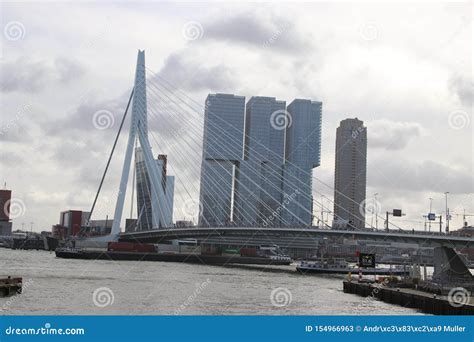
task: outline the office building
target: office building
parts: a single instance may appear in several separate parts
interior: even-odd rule
[[[142,147],[137,147],[135,151],[136,182],[137,210],[137,230],[148,230],[156,228],[168,227],[172,226],[173,203],[174,191],[174,176],[167,175],[167,155],[160,154],[155,161],[158,167],[158,174],[164,195],[164,199],[163,204],[159,202],[157,194],[153,193],[143,154]],[[163,222],[155,222],[157,217],[161,217]],[[160,213],[160,215],[152,215],[155,211]]]
[[[285,140],[285,126],[279,127],[281,116],[285,115],[286,105],[285,101],[279,101],[272,97],[263,97],[259,96],[250,98],[246,105],[244,159],[237,174],[236,183],[235,219],[239,225],[246,226],[280,226],[280,215],[273,215],[281,204],[282,194],[283,171]]]
[[[288,112],[291,118],[291,123],[286,130],[286,160],[284,170],[284,196],[285,208],[283,211],[283,219],[286,225],[295,226],[311,226],[313,219],[312,174],[313,168],[320,166],[321,136],[322,103],[314,101],[302,99],[296,99],[288,105]]]
[[[203,157],[201,172],[200,206],[201,210],[199,225],[212,226],[235,224],[241,226],[258,226],[269,227],[295,225],[310,225],[312,220],[311,174],[313,168],[318,166],[320,158],[321,103],[308,100],[294,100],[287,110],[285,101],[280,101],[272,97],[254,96],[245,105],[245,97],[222,94],[211,94],[207,97],[204,124]],[[291,205],[285,202],[291,194]]]
[[[336,136],[335,170],[334,217],[333,226],[339,228],[346,227],[352,229],[365,228],[365,208],[363,208],[366,197],[366,175],[367,153],[367,130],[363,125],[363,121],[356,119],[346,119],[342,121],[337,129]]]
[[[203,148],[203,155],[201,171],[200,194],[200,205],[199,226],[214,226],[227,225],[232,219],[232,207],[235,173],[242,159],[245,104],[245,97],[226,94],[209,94],[206,100],[204,123]]]

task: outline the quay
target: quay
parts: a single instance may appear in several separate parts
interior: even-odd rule
[[[468,296],[465,303],[450,303],[448,296],[443,296],[408,288],[398,288],[388,287],[373,283],[360,283],[356,281],[351,281],[345,280],[343,283],[343,289],[344,293],[356,294],[365,297],[371,297],[376,298],[387,303],[399,305],[405,307],[420,309],[422,312],[437,315],[474,315],[474,298]]]
[[[9,277],[7,278],[0,279],[0,297],[4,297],[9,296],[16,294],[20,294],[22,291],[22,278],[18,277],[14,278]]]

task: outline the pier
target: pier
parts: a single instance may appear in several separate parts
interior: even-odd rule
[[[418,309],[426,313],[438,315],[474,315],[474,298],[468,297],[466,303],[451,303],[447,296],[442,296],[408,288],[402,288],[384,287],[379,284],[371,283],[362,283],[345,280],[343,283],[343,291],[346,293],[356,294],[365,297],[372,297],[390,304],[394,304],[406,307]]]
[[[9,296],[16,294],[20,294],[22,291],[22,278],[15,278],[7,277],[9,278],[0,279],[0,297],[4,297]]]

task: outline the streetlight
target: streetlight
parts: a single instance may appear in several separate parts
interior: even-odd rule
[[[448,196],[449,192],[445,192],[445,196],[446,216],[446,234],[449,234],[449,222],[450,218],[448,204]]]
[[[376,229],[378,229],[378,220],[377,207],[378,209],[377,205],[378,201],[377,203],[377,197],[378,193],[375,193],[374,196],[375,213]]]

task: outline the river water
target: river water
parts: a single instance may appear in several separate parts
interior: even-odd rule
[[[89,260],[77,260],[56,258],[53,252],[14,250],[0,248],[0,279],[9,275],[23,277],[24,287],[21,295],[0,299],[0,314],[15,315],[103,315],[172,315],[176,314],[219,315],[396,315],[421,314],[417,311],[342,292],[342,276],[304,276],[296,273],[265,271],[260,268],[211,266],[181,263]],[[284,271],[294,271],[294,266],[283,267]]]

